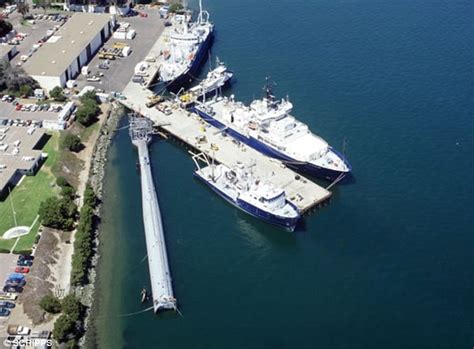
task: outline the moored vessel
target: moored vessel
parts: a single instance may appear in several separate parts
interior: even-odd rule
[[[208,50],[212,42],[214,26],[209,20],[209,13],[203,10],[201,0],[199,2],[200,11],[197,19],[193,22],[190,15],[186,12],[182,14],[175,14],[170,22],[172,25],[167,28],[167,33],[166,44],[160,55],[160,66],[158,74],[158,86],[164,86],[171,91],[175,91],[187,84],[194,77],[203,61],[206,58]]]
[[[264,221],[284,228],[293,232],[297,224],[301,217],[296,207],[286,199],[286,195],[284,190],[277,187],[268,180],[262,180],[256,177],[252,172],[252,166],[245,166],[239,162],[234,168],[230,168],[222,164],[211,164],[205,167],[198,167],[194,174],[220,196],[232,205],[253,216]]]
[[[280,160],[290,167],[298,171],[304,172],[319,178],[331,181],[340,180],[351,173],[351,166],[343,154],[331,147],[325,140],[311,132],[306,124],[299,121],[291,114],[293,107],[292,103],[287,99],[276,100],[274,96],[270,85],[267,80],[264,97],[254,101],[248,106],[234,100],[234,97],[218,97],[195,105],[194,110],[202,119],[226,133],[237,140],[246,144],[268,156]]]

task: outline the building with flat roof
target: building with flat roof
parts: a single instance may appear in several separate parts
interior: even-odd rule
[[[43,152],[39,147],[45,134],[44,130],[32,127],[0,126],[0,199],[5,197],[8,193],[8,188],[16,184],[23,175],[34,175],[41,164],[43,157]]]
[[[75,13],[48,41],[41,46],[38,50],[23,66],[24,70],[32,77],[39,82],[40,85],[48,91],[57,86],[64,87],[67,81],[77,76],[80,72],[82,67],[90,61],[103,43],[110,37],[115,26],[115,18],[109,14],[81,13]]]
[[[65,10],[81,12],[88,12],[101,13],[108,12],[112,14],[122,15],[126,15],[130,11],[132,2],[134,1],[129,0],[91,0],[86,2],[86,3],[82,0],[69,0],[64,5]]]
[[[16,46],[14,46],[6,44],[0,44],[0,59],[3,59],[9,61],[16,55],[18,51]]]

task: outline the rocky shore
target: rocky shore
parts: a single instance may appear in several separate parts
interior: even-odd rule
[[[106,119],[99,132],[99,136],[95,145],[91,159],[91,166],[89,176],[89,182],[100,202],[101,202],[103,194],[103,182],[105,175],[105,171],[107,159],[107,155],[110,144],[116,130],[119,121],[125,112],[124,108],[117,102],[111,104],[110,108],[107,112]],[[73,291],[89,309],[84,322],[85,330],[89,328],[90,317],[89,317],[94,300],[94,292],[96,276],[96,266],[100,257],[99,252],[99,231],[100,225],[96,227],[94,243],[95,250],[91,263],[91,267],[89,271],[89,282],[86,286],[76,287]],[[99,203],[96,210],[96,215],[100,217],[101,204]],[[88,335],[86,331],[86,335],[82,339],[80,345],[82,348],[86,337]]]

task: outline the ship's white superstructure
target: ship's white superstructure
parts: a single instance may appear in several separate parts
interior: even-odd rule
[[[217,67],[209,72],[205,78],[200,83],[189,90],[190,93],[197,97],[205,96],[212,92],[217,91],[223,87],[229,82],[233,75],[233,73],[229,70],[227,68],[224,63],[218,61]]]
[[[333,180],[350,172],[351,168],[344,156],[332,148],[325,140],[311,132],[307,125],[297,120],[291,114],[294,105],[287,99],[276,100],[268,89],[265,97],[255,101],[248,105],[235,101],[233,97],[216,98],[197,105],[195,109],[204,120],[217,127],[225,129],[228,134],[269,156],[282,160],[288,165],[320,177]]]
[[[200,2],[200,11],[197,20],[193,22],[189,13],[177,14],[173,15],[170,19],[171,26],[167,28],[166,33],[165,46],[160,55],[159,81],[166,83],[173,82],[193,71],[199,66],[200,62],[206,53],[213,30],[213,24],[209,22],[209,13],[203,10]]]
[[[240,163],[232,169],[222,164],[216,165],[212,164],[206,167],[200,168],[196,170],[195,175],[206,183],[217,193],[233,205],[258,218],[283,227],[289,230],[294,230],[300,216],[296,207],[286,200],[286,195],[284,189],[275,187],[269,180],[263,180],[255,177],[251,170],[251,166],[247,167]]]

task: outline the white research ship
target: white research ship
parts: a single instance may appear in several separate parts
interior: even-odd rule
[[[194,77],[203,61],[207,56],[208,50],[212,42],[214,26],[209,20],[209,13],[202,10],[202,5],[201,0],[199,2],[200,11],[196,21],[192,22],[191,17],[188,13],[178,14],[174,14],[170,22],[171,26],[166,29],[167,34],[164,47],[160,54],[160,66],[158,74],[158,85],[165,85],[168,90],[174,91],[188,83],[189,79]]]
[[[221,164],[217,165],[211,164],[205,167],[198,167],[194,174],[220,196],[234,206],[255,217],[264,221],[284,228],[293,232],[297,224],[301,217],[297,208],[290,202],[286,198],[285,190],[276,187],[269,181],[260,179],[255,177],[251,170],[252,166],[245,166],[239,162],[233,169]]]
[[[351,173],[351,166],[343,154],[332,148],[325,140],[311,132],[307,125],[297,120],[291,114],[293,106],[289,99],[276,100],[272,93],[271,86],[267,83],[265,90],[265,95],[262,99],[254,100],[248,107],[240,102],[236,102],[233,97],[218,97],[195,105],[194,111],[204,120],[239,141],[244,143],[270,157],[280,160],[290,167],[317,177],[332,181],[341,179]]]

